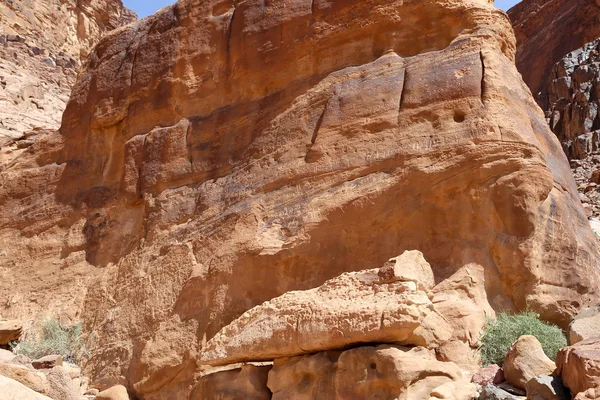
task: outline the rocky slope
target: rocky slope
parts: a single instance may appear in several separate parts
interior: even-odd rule
[[[514,66],[515,42],[507,16],[485,0],[363,1],[257,1],[183,0],[149,18],[107,34],[91,53],[64,114],[60,134],[41,135],[0,174],[0,274],[1,313],[7,317],[52,312],[84,321],[92,357],[85,369],[101,389],[121,382],[142,399],[207,398],[205,391],[241,390],[242,398],[300,398],[301,391],[320,387],[327,399],[348,399],[382,388],[382,396],[467,399],[474,394],[462,376],[478,364],[474,350],[487,312],[533,308],[546,319],[566,326],[580,307],[597,296],[600,274],[595,237],[589,228],[565,154]],[[349,386],[369,367],[371,372],[363,386]],[[300,375],[314,378],[303,387]],[[399,305],[390,304],[390,297],[404,299]],[[420,271],[416,280],[406,270]],[[356,291],[371,301],[361,303]],[[237,361],[253,362],[240,368]]]
[[[22,139],[25,133],[33,129],[57,129],[67,102],[79,68],[92,47],[104,33],[136,20],[136,15],[122,5],[121,1],[95,0],[91,1],[73,0],[50,0],[36,1],[11,0],[3,2],[0,8],[0,162],[14,158],[26,144],[16,144],[13,139]]]
[[[582,1],[570,2],[525,0],[508,11],[517,36],[517,65],[545,113],[548,123],[561,142],[564,150],[571,161],[572,169],[589,217],[600,217],[600,195],[596,187],[600,182],[600,172],[596,172],[600,162],[598,131],[600,127],[598,82],[600,77],[599,61],[600,7],[595,1]],[[558,35],[552,32],[562,32]]]
[[[596,0],[577,0],[573,1],[553,0],[523,0],[508,11],[517,41],[516,63],[518,70],[522,73],[524,82],[530,87],[535,99],[539,102],[543,109],[547,109],[546,99],[547,93],[547,84],[554,64],[558,62],[568,53],[581,47],[585,44],[600,37],[600,6]]]

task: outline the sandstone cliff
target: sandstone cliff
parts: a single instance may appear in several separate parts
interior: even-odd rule
[[[547,108],[545,101],[547,90],[547,83],[553,66],[568,53],[581,47],[586,43],[600,37],[600,6],[596,0],[576,0],[572,1],[556,0],[523,0],[508,11],[515,33],[517,44],[516,64],[518,69],[522,74],[525,82],[531,89],[534,96],[540,103],[543,109]]]
[[[515,42],[507,16],[485,0],[419,1],[226,1],[183,0],[151,17],[108,34],[95,48],[75,86],[58,135],[43,135],[0,173],[0,239],[2,250],[1,312],[8,317],[47,311],[84,319],[92,357],[86,368],[100,387],[122,382],[143,399],[202,398],[202,391],[239,378],[243,389],[258,379],[263,389],[255,397],[292,393],[290,374],[322,365],[333,398],[356,398],[340,389],[356,375],[349,366],[375,365],[375,371],[401,371],[418,362],[432,379],[409,373],[406,382],[393,382],[390,394],[410,389],[439,398],[461,386],[459,369],[476,365],[473,353],[487,311],[530,307],[564,327],[585,302],[595,297],[600,279],[596,241],[583,212],[566,157],[514,66]],[[422,284],[377,268],[407,250],[420,250],[431,269],[432,281]],[[247,366],[224,375],[205,373],[236,361],[274,362],[275,381],[268,385],[263,368]],[[243,351],[257,332],[300,339],[278,342],[261,335],[263,353]],[[362,307],[345,287],[358,289],[382,308]],[[391,292],[411,307],[386,305]],[[344,309],[357,317],[355,324],[342,325]],[[272,330],[243,330],[262,321]],[[227,337],[235,337],[240,348],[224,346]],[[349,342],[363,347],[339,353]],[[372,341],[395,344],[375,348]]]
[[[136,20],[137,16],[122,5],[121,1],[95,0],[91,1],[73,0],[41,0],[37,1],[10,0],[2,2],[0,12],[0,166],[20,153],[19,149],[26,147],[28,142],[14,143],[13,139],[23,139],[26,132],[36,128],[57,129],[81,63],[104,33]]]

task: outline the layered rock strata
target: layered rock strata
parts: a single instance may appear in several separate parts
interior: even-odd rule
[[[106,32],[136,20],[137,16],[119,1],[94,0],[90,1],[72,0],[40,0],[36,1],[6,0],[0,8],[0,153],[19,154],[26,144],[17,142],[33,129],[57,129],[81,64],[85,60],[91,49]],[[8,163],[0,156],[0,169]]]
[[[406,302],[421,298],[427,313],[445,317],[452,337],[414,343],[434,347],[436,362],[469,368],[486,310],[534,308],[546,319],[566,326],[582,305],[596,296],[599,274],[595,240],[582,209],[566,157],[514,66],[515,43],[507,16],[484,0],[421,1],[417,2],[370,0],[243,2],[183,0],[151,17],[108,34],[95,48],[77,82],[64,115],[60,135],[43,135],[0,172],[0,241],[3,245],[0,293],[10,299],[0,304],[2,315],[58,311],[73,319],[83,317],[92,356],[86,368],[100,389],[121,383],[142,399],[186,398],[199,374],[202,357],[229,324],[271,299],[276,323],[305,299],[290,304],[277,301],[336,282],[357,283],[349,273],[377,267],[406,250],[420,250],[431,267],[435,286],[425,300],[409,281],[387,282],[384,287],[410,287],[411,296],[397,296]],[[313,347],[318,352],[340,345],[332,340]],[[349,341],[368,348],[375,336]],[[407,303],[383,309],[401,314]],[[373,299],[385,298],[386,293],[369,292]],[[315,316],[329,318],[331,306]],[[438,391],[452,391],[445,380]],[[368,308],[351,305],[358,315]]]

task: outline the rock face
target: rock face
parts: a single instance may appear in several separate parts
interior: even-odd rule
[[[553,68],[547,82],[547,94],[542,100],[546,107],[546,112],[551,128],[563,144],[566,154],[571,158],[582,159],[599,149],[599,140],[600,116],[598,112],[600,89],[600,68],[597,63],[600,59],[600,40],[595,40],[564,56]]]
[[[569,326],[568,337],[570,346],[580,342],[586,340],[600,337],[600,333],[599,329],[600,325],[600,306],[595,306],[597,307],[582,309]]]
[[[5,320],[0,322],[0,345],[4,346],[15,340],[19,339],[22,333],[22,325],[20,321],[14,320]]]
[[[563,384],[571,390],[571,394],[577,399],[598,398],[593,396],[594,392],[600,387],[600,339],[596,338],[583,341],[571,346],[560,350],[556,358],[557,375],[561,377]]]
[[[594,298],[600,282],[595,240],[582,209],[566,157],[513,65],[515,46],[507,16],[485,0],[413,1],[369,0],[242,2],[183,0],[152,17],[107,34],[95,48],[77,82],[64,115],[60,135],[42,135],[0,173],[0,238],[4,279],[0,283],[2,315],[55,311],[85,318],[85,331],[94,332],[87,371],[101,388],[124,383],[134,396],[146,399],[185,398],[207,344],[244,313],[268,301],[320,288],[346,273],[375,268],[407,250],[419,250],[432,268],[434,285],[426,305],[447,318],[453,335],[437,349],[441,359],[468,364],[487,310],[534,308],[545,318],[565,326],[588,299]],[[380,287],[409,286],[411,282],[397,281]]]
[[[570,400],[571,398],[569,391],[564,386],[561,380],[557,377],[540,375],[531,379],[526,383],[525,388],[528,400]]]
[[[25,0],[6,0],[0,11],[0,25],[6,35],[19,35],[25,39],[30,38],[36,38],[38,47],[50,49],[57,48],[74,57],[84,59],[95,44],[104,33],[137,20],[137,15],[130,10],[124,7],[121,0],[37,0],[32,2]]]
[[[249,361],[263,361],[332,349],[339,349],[362,343],[398,343],[435,348],[452,337],[452,328],[441,315],[436,312],[429,293],[418,289],[433,284],[433,274],[429,265],[419,252],[408,252],[390,262],[398,268],[396,272],[387,265],[379,269],[344,274],[326,282],[317,289],[289,292],[250,310],[218,333],[204,347],[201,362],[210,365],[223,365]],[[410,272],[418,269],[425,270],[423,281]],[[419,260],[403,261],[417,253]]]
[[[24,143],[16,143],[8,139],[21,139],[31,129],[57,129],[80,65],[91,49],[106,32],[136,20],[137,16],[122,5],[121,0],[94,0],[90,1],[72,0],[11,0],[3,2],[0,8],[0,152],[21,153]],[[5,164],[0,156],[0,168]]]
[[[556,367],[553,361],[547,357],[543,350],[542,346],[535,336],[526,335],[520,337],[511,347],[508,352],[504,361],[503,368],[506,380],[510,384],[519,389],[525,389],[525,385],[532,379],[539,375],[551,375],[554,371]]]
[[[268,376],[271,366],[256,366],[248,364],[239,368],[207,375],[200,379],[194,388],[189,398],[191,400],[217,399],[224,400],[235,400],[239,399],[256,400],[271,400],[272,394],[267,385]]]
[[[276,361],[268,377],[268,387],[273,392],[272,400],[296,399],[300,400],[317,398],[325,400],[344,400],[368,398],[392,399],[397,398],[412,400],[435,398],[470,399],[475,397],[475,386],[463,380],[460,370],[455,364],[437,361],[434,354],[423,348],[419,347],[408,349],[385,345],[376,347],[360,347],[338,353],[319,354]],[[443,397],[450,391],[454,397]]]
[[[524,82],[530,87],[535,98],[539,100],[542,108],[546,109],[548,105],[545,100],[548,90],[547,83],[553,67],[562,58],[568,53],[581,47],[586,43],[600,37],[600,26],[598,22],[598,16],[600,12],[600,6],[596,0],[564,1],[560,0],[523,0],[508,11],[514,29],[517,42],[516,65],[523,75]]]

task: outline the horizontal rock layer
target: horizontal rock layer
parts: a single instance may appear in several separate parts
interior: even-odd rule
[[[64,115],[60,135],[43,135],[0,173],[0,241],[3,245],[2,267],[9,279],[0,282],[0,295],[11,292],[11,300],[0,305],[3,315],[54,311],[85,318],[85,331],[95,333],[87,369],[101,389],[120,383],[144,399],[185,398],[207,343],[222,329],[254,307],[292,291],[311,290],[344,273],[377,267],[406,250],[420,250],[433,269],[432,303],[452,328],[452,338],[439,347],[440,358],[454,359],[462,351],[465,365],[479,336],[480,315],[486,308],[517,310],[528,304],[546,319],[565,325],[584,303],[595,296],[599,281],[596,242],[581,208],[567,160],[513,64],[515,45],[507,17],[484,0],[466,0],[405,2],[373,0],[242,2],[183,0],[151,17],[107,35],[96,47],[78,80]]]

